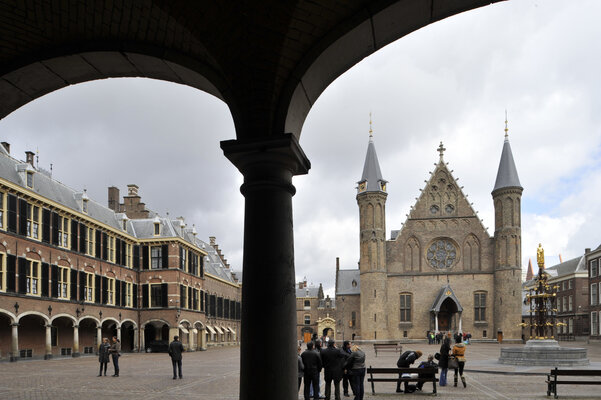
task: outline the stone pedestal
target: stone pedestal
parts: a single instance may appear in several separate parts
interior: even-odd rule
[[[587,350],[583,348],[562,348],[556,340],[539,339],[530,340],[522,347],[502,348],[499,363],[513,365],[544,366],[572,366],[589,365],[589,361],[587,358]]]

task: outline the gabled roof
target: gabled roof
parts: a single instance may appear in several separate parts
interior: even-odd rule
[[[299,298],[305,298],[303,297],[312,298],[318,298],[319,292],[319,288],[314,286],[309,287],[309,286],[301,289],[297,287],[296,290],[296,297]]]
[[[360,295],[360,272],[358,268],[353,270],[338,270],[336,293],[336,296],[341,295]],[[352,284],[354,280],[355,284]]]
[[[579,272],[588,272],[585,263],[585,256],[580,256],[575,258],[574,258],[545,269],[552,277],[559,277]]]
[[[366,192],[377,192],[382,191],[379,182],[387,183],[382,177],[382,176],[376,152],[372,137],[370,137],[366,156],[362,176],[360,182],[367,182]]]
[[[497,175],[493,192],[501,188],[514,187],[522,188],[517,172],[508,138],[506,134]]]
[[[434,312],[439,312],[442,304],[447,298],[451,298],[457,306],[458,312],[462,312],[463,309],[460,303],[449,284],[442,287],[435,300],[430,310]]]

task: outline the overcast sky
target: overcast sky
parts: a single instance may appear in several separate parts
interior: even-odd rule
[[[505,109],[508,113],[510,143],[523,188],[522,233],[523,270],[531,257],[535,264],[537,243],[543,243],[550,267],[562,254],[564,260],[581,255],[586,247],[596,248],[601,242],[601,26],[597,20],[601,12],[601,0],[512,0],[455,16],[417,31],[370,56],[335,81],[316,102],[303,127],[300,143],[313,164],[308,175],[293,178],[297,191],[294,201],[296,276],[323,286],[333,296],[335,259],[340,256],[342,268],[356,268],[359,257],[359,231],[355,184],[360,178],[368,141],[369,115],[372,111],[374,139],[384,179],[389,180],[386,219],[387,236],[401,225],[438,159],[436,149],[442,140],[446,149],[445,158],[492,235],[494,224],[491,194],[503,144]],[[189,225],[194,224],[203,241],[214,235],[234,269],[242,269],[243,197],[238,190],[243,178],[220,150],[218,142],[236,137],[229,109],[219,100],[197,90],[172,83],[142,79],[110,79],[71,86],[35,100],[0,121],[0,140],[11,142],[11,154],[23,160],[25,150],[39,151],[39,166],[48,170],[53,163],[53,177],[76,190],[87,189],[91,198],[107,205],[107,186],[116,185],[125,195],[127,183],[136,183],[147,207],[163,215],[184,216]]]

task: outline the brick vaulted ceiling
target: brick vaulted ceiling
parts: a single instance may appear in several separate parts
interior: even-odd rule
[[[147,77],[171,81],[196,87],[225,100],[232,114],[238,138],[256,138],[290,132],[298,137],[305,119],[312,105],[331,82],[362,59],[402,36],[438,20],[494,2],[489,0],[245,0],[241,1],[127,0],[96,1],[92,0],[0,0],[0,118],[40,96],[71,84],[111,77]]]

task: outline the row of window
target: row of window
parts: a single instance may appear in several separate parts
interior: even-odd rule
[[[84,223],[31,203],[14,195],[0,192],[0,228],[15,233],[37,240],[130,268],[140,269],[140,256],[142,260],[142,268],[149,269],[168,268],[168,246],[139,246],[101,230],[88,226]],[[204,273],[203,266],[203,257],[189,249],[180,246],[180,268],[191,274],[202,277]]]
[[[70,268],[0,253],[0,291],[14,293],[76,301],[82,301],[94,303],[127,307],[137,307],[136,295],[138,286],[132,283],[83,271],[77,271]]]
[[[573,297],[574,296],[570,295],[569,296],[565,296],[557,298],[557,311],[560,312],[565,312],[572,311],[573,309]]]
[[[594,278],[601,275],[599,272],[599,267],[598,269],[599,264],[599,260],[598,259],[594,259],[589,262],[589,276],[590,278]]]
[[[570,290],[573,288],[573,279],[568,279],[570,280],[565,280],[563,281],[559,284],[560,288],[559,288],[561,291]]]
[[[487,292],[474,292],[474,322],[486,322],[487,298]],[[412,322],[412,293],[402,293],[399,298],[400,310],[400,322]]]
[[[599,283],[594,283],[590,285],[590,305],[595,306],[601,304],[599,300],[599,294],[601,291],[601,282]]]

